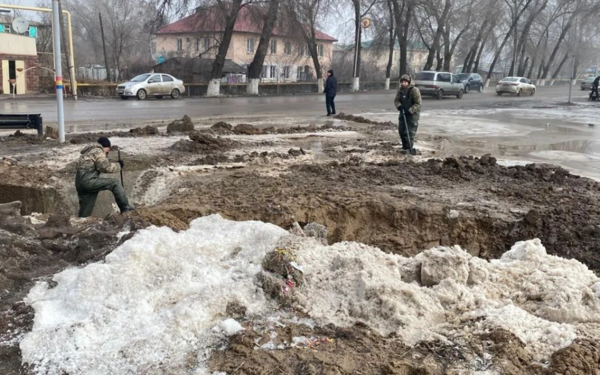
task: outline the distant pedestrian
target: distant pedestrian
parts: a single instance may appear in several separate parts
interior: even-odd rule
[[[597,77],[596,77],[592,84],[592,87],[590,95],[590,99],[597,100],[600,98],[599,88],[600,84],[600,76],[599,76]]]
[[[334,74],[333,70],[328,70],[328,77],[326,81],[325,86],[324,92],[326,97],[326,102],[327,116],[335,115],[336,113],[335,103],[334,101],[337,94],[337,80]]]
[[[407,75],[403,75],[400,80],[400,86],[394,101],[396,108],[400,111],[399,120],[399,132],[402,144],[402,152],[415,155],[414,143],[420,117],[420,112],[422,101],[419,89],[411,84],[411,77]]]
[[[123,168],[123,160],[118,163],[110,163],[108,156],[111,147],[111,143],[108,138],[100,137],[96,144],[88,145],[81,151],[81,155],[76,166],[76,178],[75,183],[80,205],[79,217],[88,217],[92,214],[99,191],[110,190],[113,194],[121,213],[132,211],[132,207],[129,204],[124,190],[121,184],[118,180],[109,178],[100,178],[100,173],[117,173]]]

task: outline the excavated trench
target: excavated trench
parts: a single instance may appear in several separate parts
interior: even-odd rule
[[[61,206],[61,199],[56,189],[49,187],[36,187],[15,185],[11,183],[0,183],[0,204],[18,201],[22,202],[21,209],[21,215],[29,215],[34,212],[41,213],[53,213],[57,211],[57,208]]]
[[[582,261],[592,269],[600,269],[599,245],[600,229],[596,224],[600,216],[597,183],[571,175],[561,168],[552,166],[504,167],[496,165],[482,165],[480,159],[467,158],[423,163],[394,163],[378,165],[346,165],[338,163],[292,167],[289,173],[275,177],[249,172],[239,172],[218,180],[199,181],[154,207],[142,209],[138,214],[147,221],[159,225],[166,225],[178,230],[185,229],[193,219],[215,213],[232,220],[259,220],[290,229],[296,222],[302,226],[312,221],[328,228],[328,242],[357,241],[378,247],[387,252],[411,256],[431,247],[459,245],[471,253],[486,259],[497,258],[518,241],[540,238],[550,253]]]

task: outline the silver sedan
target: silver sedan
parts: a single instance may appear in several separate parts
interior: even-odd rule
[[[496,86],[496,92],[498,96],[499,96],[505,93],[512,94],[519,96],[523,94],[535,95],[536,89],[535,85],[528,79],[524,77],[507,77],[500,80]]]
[[[139,75],[128,82],[118,85],[116,92],[116,94],[125,100],[131,97],[136,97],[140,100],[144,100],[149,96],[154,96],[158,99],[161,99],[165,96],[170,96],[174,99],[180,98],[181,94],[185,93],[185,87],[183,81],[179,80],[172,76],[167,74],[151,73]]]

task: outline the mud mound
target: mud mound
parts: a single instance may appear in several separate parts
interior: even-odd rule
[[[187,230],[188,228],[188,224],[180,220],[175,216],[169,213],[165,212],[161,212],[151,211],[147,209],[142,208],[135,211],[132,215],[137,218],[142,222],[148,225],[153,225],[161,227],[163,226],[168,227],[176,231]]]
[[[391,122],[379,122],[367,119],[367,118],[361,116],[357,116],[346,114],[343,112],[335,116],[336,119],[354,122],[356,123],[360,123],[372,125],[377,125],[384,126],[388,128],[392,126],[396,126],[397,125]]]
[[[218,137],[206,133],[192,132],[189,136],[190,140],[182,140],[175,143],[172,148],[177,151],[195,153],[222,152],[229,150],[239,146],[239,143],[231,140]]]
[[[236,134],[241,135],[258,135],[263,133],[261,129],[257,128],[252,125],[248,124],[238,124],[233,128],[233,132]]]
[[[149,125],[143,128],[135,128],[130,130],[130,134],[131,133],[135,136],[144,136],[159,135],[158,127],[150,126]]]
[[[596,341],[586,339],[581,340],[577,340],[571,345],[556,352],[552,357],[549,368],[544,370],[544,375],[565,374],[580,375],[597,374],[600,370],[600,344]]]
[[[190,117],[186,115],[180,120],[175,120],[168,125],[167,128],[167,133],[171,134],[174,133],[183,133],[190,132],[194,130],[194,125]]]
[[[0,142],[15,143],[19,143],[17,142],[35,145],[46,144],[44,143],[57,144],[51,139],[46,139],[46,137],[40,137],[36,134],[24,133],[18,130],[13,134],[9,135],[0,137]]]
[[[226,135],[227,134],[233,134],[233,127],[231,124],[224,122],[220,122],[216,123],[210,128],[214,133]]]
[[[115,131],[111,132],[89,133],[84,133],[71,135],[67,135],[67,140],[72,144],[78,144],[95,143],[101,137],[105,137],[109,138],[114,137],[124,138],[141,137],[156,136],[161,135],[157,127],[151,126],[150,125],[142,128],[134,128],[127,132]]]

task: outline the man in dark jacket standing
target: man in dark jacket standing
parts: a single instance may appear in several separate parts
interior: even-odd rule
[[[414,143],[420,117],[420,110],[422,102],[421,95],[419,89],[412,84],[410,76],[404,74],[400,80],[400,87],[394,101],[395,107],[400,111],[399,122],[399,131],[402,144],[402,152],[415,155]]]
[[[115,163],[110,163],[107,156],[111,148],[111,144],[109,138],[101,137],[96,144],[88,145],[81,151],[81,155],[76,166],[77,171],[75,183],[80,205],[79,217],[91,217],[99,191],[110,190],[114,196],[121,213],[131,211],[125,192],[120,182],[115,179],[105,178],[100,178],[100,173],[117,173],[123,168],[123,162]]]
[[[336,110],[334,100],[337,94],[337,80],[334,74],[333,70],[328,70],[328,77],[326,81],[325,86],[324,92],[326,97],[326,102],[327,116],[336,115]]]

